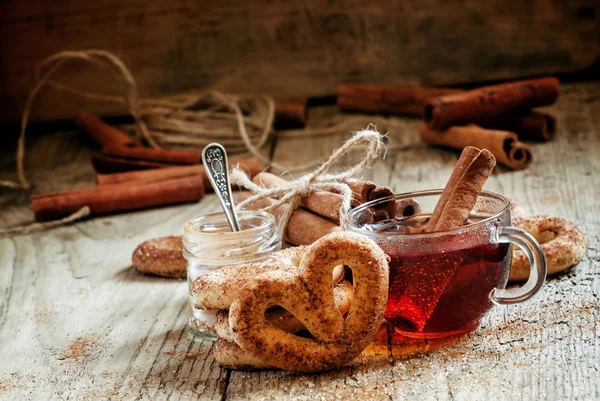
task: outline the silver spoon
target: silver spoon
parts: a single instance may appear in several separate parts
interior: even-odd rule
[[[202,158],[205,169],[209,179],[220,201],[231,229],[234,232],[240,231],[238,220],[235,212],[230,182],[226,150],[223,146],[217,143],[211,143],[204,148],[202,154]]]

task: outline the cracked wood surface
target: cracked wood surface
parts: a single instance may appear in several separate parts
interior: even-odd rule
[[[139,242],[157,236],[180,233],[185,222],[193,217],[220,209],[213,194],[198,203],[97,218],[50,231],[0,240],[0,400],[43,399],[120,399],[250,400],[273,399],[314,400],[393,400],[416,399],[460,400],[483,399],[598,399],[600,395],[600,83],[564,84],[559,103],[549,109],[559,118],[556,140],[533,146],[535,160],[529,169],[517,172],[498,168],[485,187],[518,199],[529,214],[548,214],[566,217],[582,228],[588,243],[587,257],[577,268],[549,279],[541,294],[525,304],[494,308],[478,330],[462,337],[443,341],[411,341],[381,331],[377,340],[350,366],[326,374],[298,375],[276,371],[244,372],[222,370],[210,355],[211,343],[193,341],[184,331],[189,312],[185,282],[137,274],[130,266],[130,254]],[[375,119],[381,132],[389,132],[388,156],[365,173],[365,177],[403,192],[443,186],[456,160],[457,153],[419,144],[416,120],[365,116],[355,128],[359,130]],[[27,142],[27,171],[38,192],[91,185],[95,179],[89,161],[91,145],[73,132],[31,137]],[[350,133],[321,138],[279,138],[274,145],[273,160],[289,164],[329,155]],[[33,219],[26,194],[7,191],[0,193],[0,226],[7,227]],[[12,142],[2,144],[1,178],[13,178]],[[332,107],[312,110],[311,123],[316,126],[341,118]],[[360,155],[349,155],[342,164],[354,163]]]

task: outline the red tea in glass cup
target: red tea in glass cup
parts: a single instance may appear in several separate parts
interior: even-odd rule
[[[510,304],[525,301],[537,293],[544,283],[546,272],[545,258],[537,241],[527,232],[511,226],[509,202],[503,196],[489,192],[481,192],[466,224],[453,230],[430,233],[422,232],[441,194],[441,189],[397,195],[367,203],[351,210],[346,219],[347,229],[367,236],[374,240],[390,258],[390,286],[385,318],[402,335],[419,338],[438,338],[464,333],[475,329],[494,304]],[[510,269],[512,243],[523,249],[529,258],[531,267],[530,278],[524,286],[509,290],[505,289]],[[396,203],[395,211],[374,222],[364,216],[375,207],[393,199]],[[403,205],[408,205],[417,212],[411,216]]]

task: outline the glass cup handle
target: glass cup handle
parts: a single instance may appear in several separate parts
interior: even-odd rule
[[[497,288],[493,290],[490,296],[492,302],[499,305],[520,303],[530,298],[540,290],[544,283],[547,271],[546,266],[546,260],[542,250],[536,239],[529,233],[521,229],[513,227],[499,227],[497,231],[497,243],[510,243],[518,246],[525,252],[530,264],[530,273],[528,281],[522,287],[511,289],[501,289]]]

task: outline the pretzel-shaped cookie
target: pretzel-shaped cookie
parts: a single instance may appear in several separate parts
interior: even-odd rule
[[[343,365],[358,356],[372,340],[381,324],[387,300],[389,272],[387,255],[371,240],[355,233],[341,232],[328,235],[312,244],[302,258],[297,275],[281,271],[273,271],[257,277],[244,286],[230,308],[230,326],[236,343],[247,353],[269,365],[286,370],[300,372],[314,372],[332,369]],[[352,305],[345,320],[335,305],[332,275],[332,269],[341,264],[352,268],[354,289]],[[265,319],[265,311],[272,306],[281,306],[293,314],[307,329],[314,338],[300,337],[272,326]]]
[[[580,262],[584,256],[587,247],[584,235],[576,225],[569,221],[563,218],[546,216],[535,216],[533,217],[525,217],[513,219],[513,224],[517,227],[523,229],[533,235],[540,244],[543,252],[546,258],[547,270],[547,274],[550,275],[557,273],[573,266]],[[517,248],[513,253],[509,281],[525,281],[529,276],[529,262],[524,252]]]
[[[297,271],[302,257],[309,247],[303,246],[288,248],[274,253],[260,261],[227,266],[221,268],[200,276],[192,283],[189,293],[191,302],[196,308],[208,310],[215,309],[228,309],[244,285],[256,276],[270,271],[277,270],[293,273]],[[339,265],[333,272],[333,279],[336,283],[343,278],[344,272],[343,266]]]
[[[215,341],[212,350],[213,356],[215,359],[222,367],[230,369],[249,370],[269,369],[273,367],[246,352],[242,349],[232,340],[228,340],[220,338]]]
[[[267,322],[277,328],[290,333],[296,333],[306,329],[302,323],[298,319],[285,309],[279,308],[273,308],[266,311],[265,316]],[[351,306],[353,293],[353,284],[346,280],[343,280],[334,286],[334,294],[336,307],[343,316],[348,312]],[[214,327],[216,333],[219,338],[230,341],[234,341],[229,322],[229,310],[219,310],[216,315],[216,319]]]

